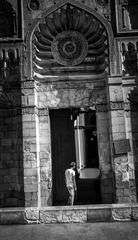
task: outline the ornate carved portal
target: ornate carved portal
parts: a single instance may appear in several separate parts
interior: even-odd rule
[[[101,74],[102,78],[106,70],[108,72],[108,42],[107,33],[104,26],[102,24],[97,18],[84,10],[70,4],[66,4],[60,8],[41,20],[34,32],[33,37],[33,74],[36,79],[40,79],[45,78],[50,75],[58,74],[63,76],[68,74],[75,75],[78,71],[80,75],[86,74],[95,75]]]

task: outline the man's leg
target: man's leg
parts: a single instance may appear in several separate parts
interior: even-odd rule
[[[74,203],[74,199],[75,195],[74,190],[72,187],[68,187],[69,195],[70,195],[68,200],[68,204],[71,205],[75,204]]]

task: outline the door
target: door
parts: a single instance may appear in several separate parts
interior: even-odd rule
[[[51,132],[51,136],[52,158],[52,163],[53,185],[53,205],[66,205],[68,196],[68,193],[65,186],[65,176],[64,178],[65,169],[69,167],[70,162],[75,161],[75,149],[74,128],[74,122],[71,117],[71,110],[69,109],[61,109],[59,110],[51,110],[50,112]]]

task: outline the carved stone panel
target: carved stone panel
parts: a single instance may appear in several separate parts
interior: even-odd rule
[[[74,76],[78,73],[80,75],[97,75],[103,73],[108,70],[108,40],[107,33],[104,27],[100,21],[94,16],[84,10],[72,5],[68,3],[46,17],[42,18],[40,22],[36,28],[33,35],[33,49],[32,53],[33,65],[33,75],[35,79],[45,79],[50,76],[63,76],[70,75]]]

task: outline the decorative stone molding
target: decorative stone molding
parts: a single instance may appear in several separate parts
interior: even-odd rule
[[[49,114],[49,110],[47,109],[38,109],[38,115],[41,116],[48,116]]]
[[[104,41],[104,37],[107,37],[107,42],[105,39],[105,42],[101,43],[102,47],[99,46],[100,51],[106,52],[103,60],[106,66],[102,65],[103,66],[99,65],[106,71],[110,70],[110,74],[113,74],[114,72],[115,57],[114,52],[114,44],[113,33],[111,27],[111,26],[105,18],[93,9],[94,8],[89,6],[83,4],[79,1],[73,0],[63,0],[54,5],[50,8],[45,11],[42,16],[33,23],[28,33],[26,41],[27,45],[28,53],[26,68],[27,66],[26,74],[27,72],[27,78],[31,79],[36,77],[36,76],[36,74],[34,77],[35,70],[35,66],[34,62],[32,65],[32,53],[35,48],[35,46],[37,39],[35,39],[34,33],[36,32],[40,32],[39,24],[51,26],[53,30],[53,23],[59,24],[58,25],[58,30],[61,26],[60,24],[61,20],[59,17],[60,13],[62,13],[62,18],[63,26],[61,27],[65,26],[64,23],[65,11],[64,11],[67,5],[71,5],[71,12],[73,8],[74,13],[75,15],[75,13],[74,9],[78,9],[78,10],[83,16],[83,12],[90,16],[91,18],[96,19],[96,21],[94,20],[95,27],[93,27],[92,28],[92,24],[90,24],[93,31],[92,36],[94,36],[96,32],[99,37],[103,35],[104,35],[101,39],[101,41]],[[65,78],[67,74],[68,76],[67,68],[65,69],[61,64],[60,69],[58,69],[59,65],[56,69],[51,68],[54,67],[53,63],[53,59],[48,59],[48,63],[49,67],[45,68],[45,71],[47,68],[48,72],[41,71],[43,72],[40,76],[38,73],[39,79],[40,80],[44,79],[50,81],[51,81],[50,77],[63,76],[63,73],[66,73]],[[77,65],[73,68],[71,73],[73,77],[73,73],[77,73],[78,70],[78,74],[82,71],[86,75],[85,71],[87,70],[87,76],[91,75],[90,74],[90,71],[89,66],[91,68],[92,66],[92,72],[94,67],[90,60],[90,63],[87,69],[82,66],[81,65],[82,69],[79,69],[81,67]],[[96,26],[97,27],[97,21],[100,25],[100,32],[96,30],[95,32],[95,28]],[[49,48],[49,53],[47,54],[51,57],[50,51],[51,51],[50,45],[48,44],[49,46],[46,47],[47,44],[43,44],[46,46],[45,51],[47,47]],[[50,22],[47,25],[47,19],[51,16]],[[103,27],[104,31],[105,29],[104,34],[100,33]],[[55,19],[53,22],[52,16],[55,15]],[[85,23],[84,27],[85,26],[89,27],[89,24]],[[46,28],[46,32],[50,32],[48,28]],[[108,63],[110,64],[110,68],[108,68]],[[64,29],[59,32],[61,32],[67,29],[65,29],[64,27]],[[98,75],[97,72],[94,76],[94,77]],[[97,52],[97,44],[95,47]],[[107,45],[106,50],[104,45]],[[82,27],[79,31],[80,32],[82,28],[82,32],[83,31]],[[76,30],[74,29],[69,29],[72,30]],[[42,40],[41,36],[39,36],[41,39]],[[46,77],[45,78],[45,73],[46,73]],[[75,77],[77,74],[74,74]],[[52,33],[53,35],[53,31],[52,29]],[[78,66],[79,68],[76,70]],[[98,67],[98,71],[99,73],[99,69]],[[99,40],[98,43],[99,45]]]
[[[124,102],[110,102],[109,105],[110,110],[123,110],[124,108]]]
[[[29,107],[23,107],[22,110],[22,115],[29,114],[37,114],[38,116],[38,110],[35,106],[31,106]]]
[[[46,17],[41,19],[41,20],[34,32],[33,37],[33,57],[32,55],[33,63],[33,76],[39,79],[45,78],[50,75],[54,75],[59,74],[64,76],[65,74],[75,75],[77,71],[80,74],[86,72],[93,75],[94,74],[103,73],[105,70],[108,71],[108,39],[106,31],[101,22],[87,12],[76,7],[69,3],[67,3],[59,9],[55,11]],[[81,66],[77,65],[81,64]]]
[[[99,112],[107,112],[108,111],[108,107],[107,104],[98,104],[94,107],[96,107],[96,111]]]
[[[60,33],[57,34],[52,43],[51,46],[53,56],[58,63],[62,65],[72,66],[80,64],[85,58],[87,56],[88,52],[88,43],[85,37],[80,33],[76,31],[72,31],[70,30],[68,31],[64,31]]]
[[[34,80],[25,80],[27,81],[22,81],[21,84],[21,88],[28,88],[26,89],[30,88],[34,88],[35,87],[35,83]]]

